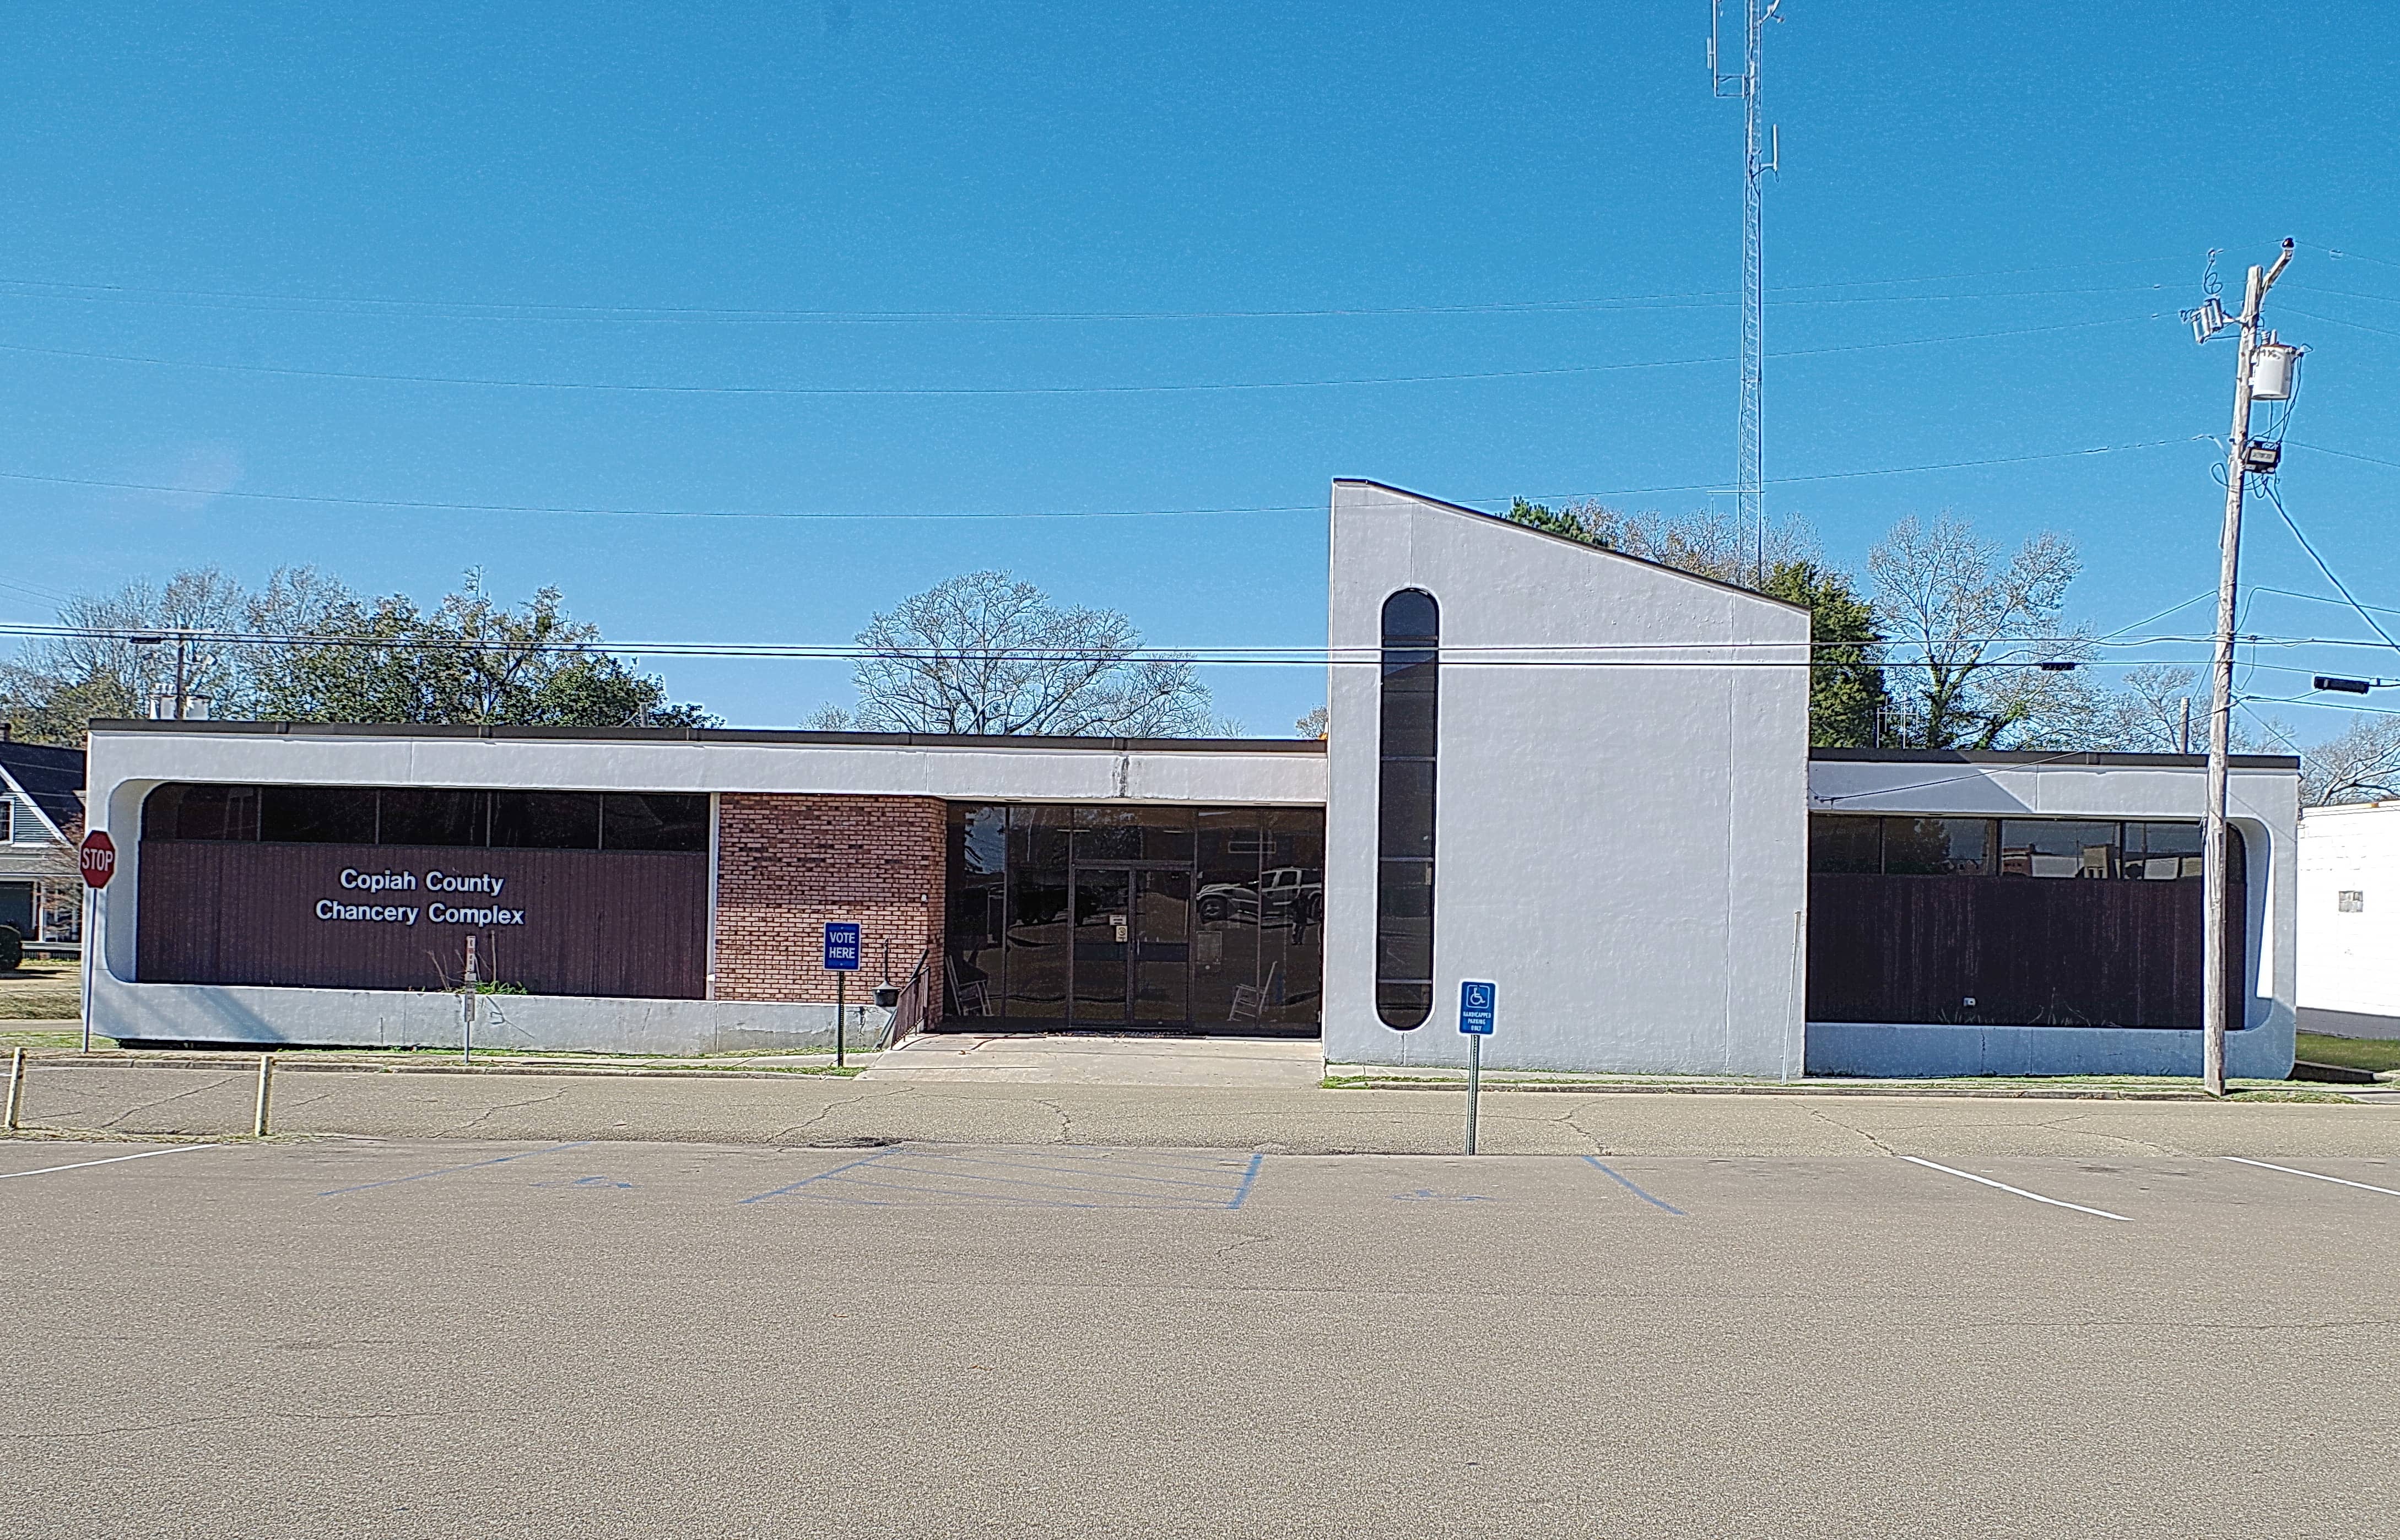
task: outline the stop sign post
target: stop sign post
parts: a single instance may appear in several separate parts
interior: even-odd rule
[[[104,830],[88,832],[78,851],[79,871],[88,891],[82,945],[83,956],[82,1052],[90,1053],[91,1027],[91,1001],[97,904],[92,902],[114,876],[118,854],[111,838]]]
[[[116,850],[109,835],[104,831],[93,831],[85,838],[79,851],[79,865],[83,879],[88,886],[94,889],[104,888],[113,875],[116,863]]]

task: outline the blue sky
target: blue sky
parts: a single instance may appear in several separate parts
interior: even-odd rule
[[[436,595],[472,565],[506,595],[552,582],[616,639],[840,642],[893,600],[961,570],[1000,566],[1073,601],[1125,608],[1161,645],[1321,644],[1328,480],[1364,475],[1465,501],[1725,484],[1733,454],[1739,116],[1707,89],[1704,5],[1009,6],[820,0],[769,6],[411,6],[64,7],[20,13],[0,60],[0,483],[10,561],[0,619],[46,620],[53,594],[212,562],[253,581],[278,563],[316,562],[364,590]],[[2290,440],[2400,462],[2400,205],[2390,38],[2369,7],[2288,7],[2255,29],[2176,4],[1790,5],[1768,38],[1768,98],[1786,167],[1768,197],[1769,361],[1768,476],[1805,477],[2222,434],[2230,344],[2197,349],[2176,321],[2214,246],[2230,270],[2303,242],[2270,320],[2313,349]],[[1845,566],[1901,514],[1955,510],[2000,540],[2055,526],[2087,557],[2075,608],[2107,630],[2214,587],[2217,449],[2191,441],[2115,454],[1775,486],[1769,507],[1806,515]],[[2362,598],[2400,605],[2399,469],[2294,448],[2281,480],[2286,505]],[[670,660],[668,684],[743,724],[784,725],[849,690],[842,664]],[[428,511],[225,494],[521,506],[895,515],[1250,509],[1134,518],[638,518]],[[1323,695],[1311,670],[1217,670],[1220,709],[1275,734]],[[2255,503],[2245,569],[2261,585],[2329,593],[2266,506]],[[2363,635],[2355,615],[2264,595],[2251,624],[2282,634]],[[2373,656],[2324,649],[2300,665],[2375,673]],[[1695,506],[1703,490],[1614,497],[1630,509]],[[2277,707],[2308,738],[2338,729],[2334,714]],[[1299,381],[1504,375],[1281,388]]]

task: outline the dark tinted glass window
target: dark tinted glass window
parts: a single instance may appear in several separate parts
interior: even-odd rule
[[[144,838],[175,840],[255,840],[258,837],[259,797],[257,787],[172,784],[155,788],[144,800],[142,833]]]
[[[2168,879],[2202,875],[2203,831],[2200,824],[2153,823],[2124,825],[2121,874],[2128,879]]]
[[[259,838],[270,842],[373,843],[376,838],[377,791],[370,788],[269,786],[261,788],[259,807]]]
[[[1883,821],[1883,868],[1887,873],[1909,875],[1984,875],[1988,871],[1991,821],[1979,819],[1934,818],[1889,818]]]
[[[1432,1012],[1433,868],[1439,732],[1439,606],[1431,594],[1412,588],[1389,594],[1383,606],[1379,703],[1379,876],[1376,970],[1378,1015],[1386,1026],[1405,1031],[1421,1026]]]
[[[483,846],[488,841],[488,794],[471,790],[412,789],[388,789],[381,794],[380,842],[387,845]]]
[[[492,794],[491,844],[498,848],[545,849],[596,849],[600,840],[600,795],[595,793],[551,792],[503,792]]]
[[[948,866],[944,988],[946,1012],[951,1016],[997,1015],[1004,994],[1003,945],[1007,813],[1005,807],[953,805],[948,811]]]
[[[705,852],[708,846],[708,797],[700,794],[636,794],[610,793],[602,796],[602,849],[689,852]]]
[[[1882,820],[1871,817],[1836,815],[1814,815],[1809,818],[1809,870],[1820,873],[1875,873],[1881,870]]]
[[[2107,879],[2118,875],[2120,825],[2115,823],[2039,819],[2001,821],[1999,869],[2002,875],[2066,879],[2086,878]]]

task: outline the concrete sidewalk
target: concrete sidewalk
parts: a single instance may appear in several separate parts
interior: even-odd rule
[[[277,1135],[552,1140],[657,1140],[790,1146],[898,1143],[1070,1144],[1302,1152],[1448,1153],[1461,1144],[1464,1097],[1435,1091],[1328,1090],[1280,1086],[1133,1086],[759,1075],[727,1077],[421,1074],[318,1070],[277,1077],[273,1125]],[[1930,1155],[2247,1154],[2400,1159],[2400,1107],[2379,1105],[2027,1100],[1861,1096],[1688,1096],[1493,1090],[1484,1095],[1480,1143],[1489,1153],[1787,1157],[1910,1152]],[[33,1137],[75,1132],[225,1139],[249,1134],[256,1076],[249,1065],[180,1068],[61,1056],[34,1061],[23,1113]]]
[[[1090,1034],[992,1034],[946,1032],[916,1036],[880,1056],[860,1079],[888,1081],[1173,1087],[1271,1087],[1306,1090],[1316,1086],[1324,1073],[1322,1044],[1315,1039],[1205,1038]]]

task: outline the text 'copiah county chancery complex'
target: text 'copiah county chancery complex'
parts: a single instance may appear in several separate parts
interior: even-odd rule
[[[834,1024],[824,924],[863,927],[856,1002],[887,980],[906,997],[852,1021],[871,1029],[1071,1029],[1319,1034],[1334,1063],[1460,1063],[1454,1004],[1463,977],[1500,986],[1494,1067],[1751,1074],[2197,1073],[2202,994],[2202,761],[2188,756],[1808,749],[1807,612],[1761,595],[1368,482],[1340,481],[1332,495],[1327,741],[998,739],[727,730],[336,727],[211,722],[100,722],[89,743],[89,822],[113,834],[120,866],[97,901],[91,988],[94,1029],[135,1043],[457,1044],[470,939],[479,979],[499,982],[477,1041],[501,1046],[691,1053],[824,1040]],[[2281,1078],[2293,1059],[2297,760],[2237,757],[2231,778],[2230,1072]]]

